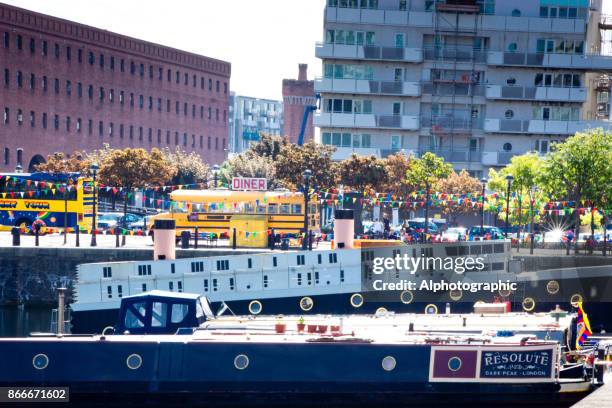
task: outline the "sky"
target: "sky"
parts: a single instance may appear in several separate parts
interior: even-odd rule
[[[282,99],[282,78],[297,78],[298,63],[307,63],[309,67],[309,80],[321,75],[321,61],[315,58],[315,43],[323,38],[323,12],[326,0],[106,0],[1,0],[6,3],[164,45],[231,62],[232,70],[230,89],[238,94],[263,98]],[[612,14],[612,0],[603,0],[605,14]]]
[[[271,99],[282,99],[282,78],[298,78],[298,63],[307,63],[309,67],[309,80],[321,74],[321,62],[315,58],[315,42],[322,40],[324,0],[103,0],[0,0],[5,3],[175,48],[231,62],[232,66],[230,89],[238,94]]]

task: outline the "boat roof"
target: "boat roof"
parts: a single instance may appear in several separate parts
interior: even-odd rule
[[[178,299],[185,299],[192,300],[200,298],[199,294],[192,293],[174,292],[158,290],[153,290],[137,294],[123,297],[123,299],[147,298],[150,297],[160,297]]]

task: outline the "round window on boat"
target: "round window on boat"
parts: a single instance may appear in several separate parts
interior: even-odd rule
[[[575,293],[577,294],[573,294],[570,299],[570,302],[573,307],[577,307],[579,303],[582,303],[583,301],[583,297],[581,294]]]
[[[257,300],[254,300],[250,302],[248,308],[250,313],[256,315],[262,312],[263,307],[261,302]]]
[[[552,295],[556,294],[559,292],[560,288],[559,282],[555,280],[552,280],[547,283],[546,288],[547,292]]]
[[[303,311],[309,311],[313,308],[314,304],[314,302],[312,298],[308,297],[303,297],[300,301],[299,303],[300,307]]]
[[[425,313],[428,314],[437,314],[438,312],[438,307],[434,304],[428,304],[425,308]]]
[[[350,301],[351,305],[355,308],[358,308],[362,306],[364,302],[363,296],[361,294],[357,293],[358,294],[353,294],[350,299]]]
[[[375,311],[375,315],[378,317],[382,317],[387,315],[388,311],[385,307],[380,307]]]
[[[240,354],[236,356],[234,360],[234,364],[235,368],[239,370],[243,370],[247,368],[249,364],[249,357],[243,354]]]
[[[448,361],[448,366],[449,370],[455,372],[460,370],[462,365],[462,361],[460,357],[454,356],[455,357],[451,357]]]
[[[32,362],[34,368],[40,370],[47,368],[49,361],[48,355],[40,353],[42,354],[38,354],[33,357]]]
[[[400,296],[400,299],[403,304],[409,304],[413,302],[414,298],[414,296],[412,292],[408,290],[406,290],[402,292]]]
[[[391,356],[387,356],[382,359],[382,368],[386,371],[391,371],[395,369],[397,363],[395,358]]]
[[[501,297],[503,298],[507,298],[511,295],[512,291],[508,289],[505,290],[501,289],[498,292]]]
[[[533,311],[535,308],[536,303],[534,299],[530,297],[526,297],[528,298],[524,298],[522,303],[522,307],[524,311],[529,312]]]
[[[138,354],[132,354],[127,357],[126,362],[127,367],[133,370],[135,370],[141,367],[142,363],[142,357]]]
[[[454,301],[459,301],[462,297],[462,291],[459,289],[455,289],[457,290],[451,290],[449,294],[450,298]]]

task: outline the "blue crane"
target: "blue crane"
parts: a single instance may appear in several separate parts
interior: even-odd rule
[[[305,106],[305,108],[301,125],[300,133],[299,133],[297,141],[297,145],[302,146],[303,144],[304,135],[309,115],[316,110],[319,109],[320,101],[320,94],[316,94],[316,100],[315,105],[309,105]]]

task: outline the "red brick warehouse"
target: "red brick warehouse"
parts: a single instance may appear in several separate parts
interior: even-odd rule
[[[2,36],[0,47],[0,108],[3,114],[0,125],[0,171],[13,171],[19,163],[25,172],[54,152],[70,153],[76,150],[92,150],[108,144],[112,147],[175,148],[196,152],[208,163],[220,163],[226,158],[229,96],[230,63],[147,42],[61,19],[2,4],[0,4],[0,32]]]

